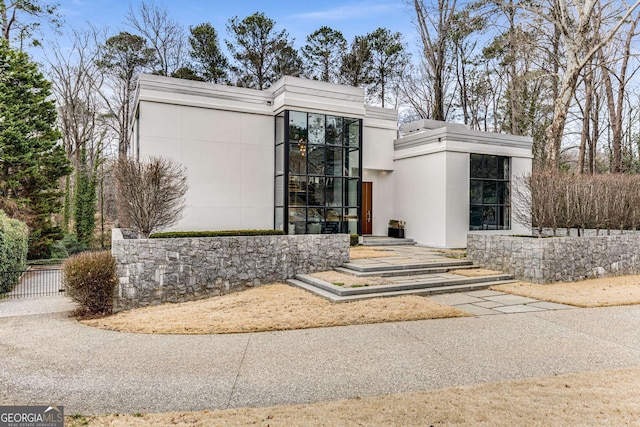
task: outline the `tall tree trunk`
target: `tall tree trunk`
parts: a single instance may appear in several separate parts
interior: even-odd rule
[[[596,172],[596,145],[599,138],[599,131],[600,133],[599,124],[599,115],[601,103],[600,93],[596,90],[593,95],[594,99],[593,100],[592,117],[591,121],[592,125],[592,135],[589,141],[589,174],[593,176]]]
[[[508,39],[508,49],[510,58],[511,58],[509,67],[510,73],[508,85],[509,85],[508,90],[510,94],[509,99],[509,103],[511,123],[511,127],[510,132],[514,135],[521,135],[520,124],[520,120],[519,95],[517,91],[517,72],[516,63],[515,18],[516,11],[513,5],[513,0],[509,0],[509,6],[507,9],[507,14],[509,22]]]
[[[608,64],[609,58],[606,58],[601,49],[599,56],[607,98],[607,103],[611,124],[613,160],[612,158],[611,171],[614,173],[622,172],[623,167],[622,162],[623,117],[624,100],[626,89],[628,64],[631,53],[631,45],[640,16],[640,13],[631,24],[624,42],[623,50],[619,75],[617,75],[618,87],[616,96],[615,97],[611,77],[612,72]]]
[[[580,174],[584,174],[585,172],[586,147],[589,142],[590,134],[590,124],[592,104],[593,88],[593,80],[591,63],[586,65],[584,72],[584,79],[583,79],[585,90],[585,96],[584,105],[582,109],[583,114],[581,136],[578,159],[578,170]]]

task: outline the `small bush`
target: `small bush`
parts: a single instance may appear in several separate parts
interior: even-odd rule
[[[109,251],[102,251],[98,252],[86,252],[75,255],[67,259],[62,266],[63,280],[68,296],[80,304],[90,314],[107,314],[111,312],[113,307],[113,293],[117,284],[115,260]]]
[[[171,232],[155,233],[150,236],[150,238],[179,238],[202,237],[224,237],[247,236],[279,235],[284,235],[283,230],[223,230],[219,231],[199,231],[177,232]]]
[[[359,245],[359,235],[357,234],[351,234],[350,237],[350,246],[354,247]]]

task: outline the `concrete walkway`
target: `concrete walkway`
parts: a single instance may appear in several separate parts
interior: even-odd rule
[[[481,290],[471,292],[434,295],[429,297],[430,299],[443,304],[455,307],[474,315],[479,316],[512,313],[519,313],[534,312],[550,310],[559,310],[576,309],[575,306],[543,301],[521,296],[490,290]]]
[[[640,366],[640,305],[610,308],[545,311],[514,314],[249,334],[185,336],[169,335],[140,335],[105,331],[80,325],[65,312],[0,318],[0,404],[63,404],[67,414],[136,413],[197,410],[301,403],[432,389],[520,378],[635,366]]]

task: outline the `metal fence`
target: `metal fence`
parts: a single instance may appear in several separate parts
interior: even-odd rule
[[[61,269],[53,267],[42,268],[38,267],[32,267],[25,271],[0,271],[0,283],[15,282],[16,278],[18,282],[10,292],[0,293],[0,299],[7,298],[23,298],[45,296],[49,296],[64,295],[65,290],[62,281]]]

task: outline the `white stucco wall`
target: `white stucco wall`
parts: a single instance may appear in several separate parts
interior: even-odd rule
[[[394,141],[397,137],[397,113],[395,110],[366,106],[366,115],[363,121],[363,168],[367,169],[391,171],[395,168],[393,160],[394,152]]]
[[[444,218],[445,222],[445,239],[439,246],[450,248],[457,248],[466,247],[466,237],[469,227],[469,216],[470,198],[469,194],[470,178],[470,169],[469,165],[470,157],[469,153],[453,152],[446,152],[446,178],[444,182],[446,198],[445,204],[446,214]]]
[[[437,247],[444,247],[446,234],[445,223],[446,214],[445,210],[446,190],[444,177],[446,172],[446,155],[443,151],[429,156],[412,157],[396,160],[394,175],[394,193],[395,219],[406,220],[405,236],[413,239],[421,244]]]
[[[273,227],[274,133],[273,117],[269,114],[222,110],[213,105],[205,106],[208,100],[206,96],[190,98],[199,105],[189,105],[189,100],[174,94],[149,90],[144,92],[138,106],[140,156],[160,155],[176,160],[187,168],[189,188],[183,218],[172,230],[248,229],[253,228],[268,229]]]

